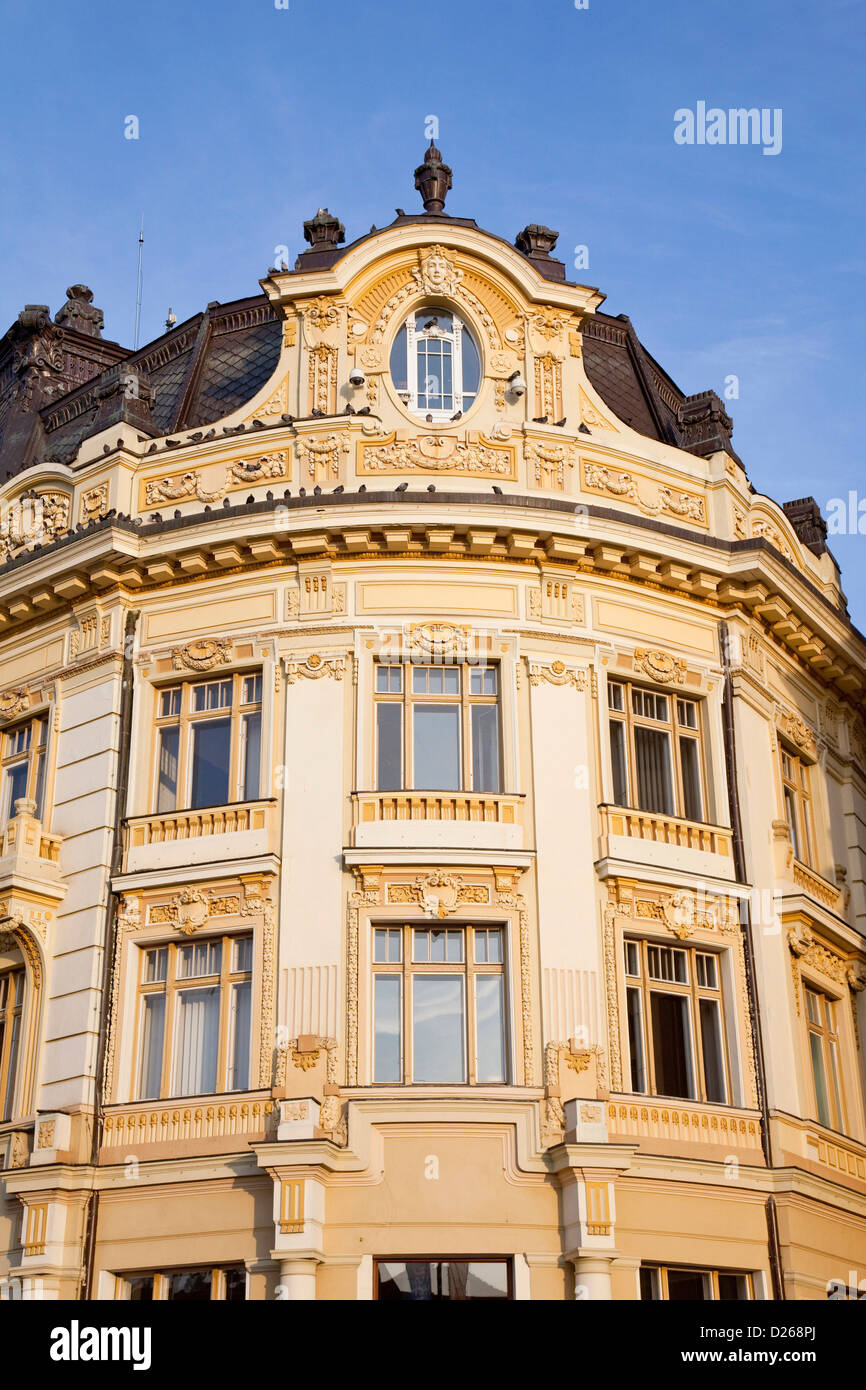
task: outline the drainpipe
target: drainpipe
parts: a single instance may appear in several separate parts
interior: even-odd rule
[[[739,910],[745,962],[748,1005],[755,1050],[756,1079],[761,1121],[761,1141],[765,1164],[771,1173],[774,1168],[765,1072],[763,1040],[758,999],[750,900],[740,899]],[[720,626],[724,687],[722,710],[730,817],[733,836],[734,863],[737,881],[744,885],[747,881],[746,860],[738,786],[737,757],[733,707],[733,688],[729,652],[729,632],[727,623],[723,621]],[[770,1194],[765,1204],[770,1272],[774,1300],[785,1301],[785,1295],[775,1195]]]
[[[136,626],[140,615],[138,611],[128,610],[125,621],[120,710],[119,714],[120,734],[111,862],[111,878],[121,871],[123,851],[123,822],[125,814],[129,779],[133,694],[133,652]],[[110,891],[106,911],[105,937],[99,1031],[95,1075],[95,1103],[90,1162],[94,1177],[104,1131],[103,1073],[110,1017],[111,980],[114,963],[117,914],[119,895]],[[90,1300],[93,1296],[94,1262],[100,1191],[94,1186],[91,1190],[87,1210],[81,1300]]]

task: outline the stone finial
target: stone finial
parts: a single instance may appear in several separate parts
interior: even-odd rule
[[[337,218],[332,216],[327,209],[319,208],[314,218],[304,222],[303,227],[305,240],[309,243],[314,251],[326,251],[335,250],[339,244],[345,242],[345,227]]]
[[[827,550],[827,523],[822,515],[818,504],[812,496],[785,502],[781,506],[802,543],[818,556]]]
[[[452,169],[443,163],[441,154],[431,138],[430,146],[425,153],[423,163],[416,168],[414,175],[415,187],[421,194],[425,212],[439,214],[443,212],[447,194],[452,186]]]
[[[67,301],[55,316],[55,323],[63,327],[97,338],[101,337],[103,326],[103,312],[98,308],[93,306],[93,292],[87,285],[76,284],[67,288]]]
[[[559,233],[542,224],[529,224],[518,234],[515,240],[515,247],[527,256],[549,256],[557,244]]]

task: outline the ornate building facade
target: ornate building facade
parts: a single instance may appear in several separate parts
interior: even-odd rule
[[[810,498],[780,506],[751,487],[716,394],[684,395],[595,289],[568,281],[549,228],[531,223],[512,244],[443,209],[452,174],[432,147],[415,176],[425,207],[347,245],[340,221],[320,209],[293,269],[271,268],[255,297],[209,309],[134,353],[106,340],[89,289],[76,284],[59,314],[28,305],[0,343],[0,741],[0,1275],[6,1296],[113,1299],[820,1298],[866,1264],[864,639],[851,623],[819,510]]]

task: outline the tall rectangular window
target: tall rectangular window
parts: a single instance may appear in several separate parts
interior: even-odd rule
[[[153,1099],[247,1089],[250,1075],[252,935],[241,935],[174,943],[141,949],[139,994],[138,1099]]]
[[[3,971],[0,975],[0,1120],[5,1121],[12,1119],[16,1088],[22,1023],[25,975],[23,967]]]
[[[699,701],[655,692],[624,682],[611,680],[608,684],[608,725],[611,757],[612,789],[615,804],[658,814],[677,816],[694,821],[704,821],[704,806],[702,737]]]
[[[377,789],[381,790],[468,791],[495,793],[501,791],[501,746],[499,700],[499,672],[496,666],[391,664],[381,662],[375,668],[375,716]]]
[[[256,672],[170,686],[157,691],[156,759],[154,800],[157,813],[217,806],[240,800],[255,800],[261,795],[262,673]]]
[[[788,822],[795,858],[807,865],[814,865],[814,843],[809,766],[791,750],[780,746],[780,757],[785,818]]]
[[[626,937],[624,947],[631,1088],[634,1092],[729,1104],[729,1092],[719,955],[689,947],[671,947]]]
[[[36,818],[41,820],[43,812],[45,769],[48,724],[46,719],[38,718],[2,731],[2,788],[0,792],[0,816],[3,824],[15,815],[15,802],[21,799],[34,801]]]
[[[807,1028],[817,1119],[825,1127],[838,1131],[844,1131],[844,1116],[839,1071],[839,1043],[836,1014],[837,1004],[835,1000],[815,989],[806,987],[805,994]]]
[[[373,1080],[381,1084],[502,1084],[508,1080],[508,1039],[503,928],[402,926],[373,929]]]

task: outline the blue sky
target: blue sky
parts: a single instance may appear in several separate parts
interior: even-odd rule
[[[61,306],[68,283],[86,281],[105,314],[107,336],[132,344],[139,214],[145,215],[142,341],[159,334],[170,304],[181,320],[208,303],[255,293],[278,245],[303,250],[301,223],[325,204],[345,222],[348,240],[419,205],[411,174],[423,151],[425,117],[438,116],[441,148],[455,175],[447,209],[509,239],[530,220],[555,226],[571,275],[606,292],[605,311],[629,314],[644,343],[685,391],[724,390],[727,377],[738,377],[734,441],[756,487],[780,500],[814,494],[824,509],[833,497],[866,496],[863,461],[864,161],[865,0],[735,0],[715,5],[686,0],[593,0],[581,11],[570,0],[364,0],[289,0],[285,10],[268,0],[154,0],[136,5],[77,0],[26,5],[3,0],[0,100],[5,138],[0,144],[0,332],[27,301]],[[674,111],[706,106],[782,108],[782,152],[765,156],[759,146],[675,144]],[[866,629],[866,534],[833,537],[854,621]],[[589,269],[571,270],[574,246],[589,247]],[[124,139],[126,116],[139,117],[139,140]]]

